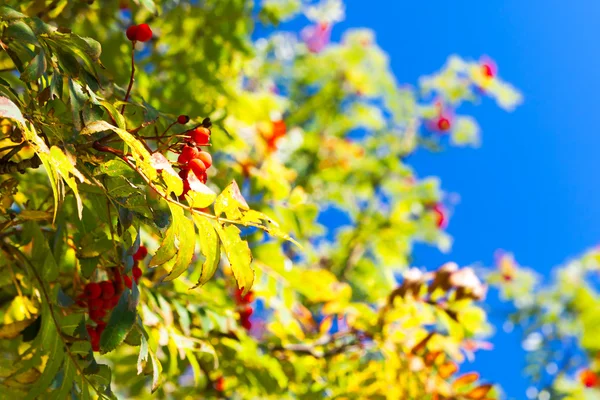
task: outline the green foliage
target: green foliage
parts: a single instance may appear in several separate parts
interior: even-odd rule
[[[493,97],[501,108],[511,110],[521,102],[521,94],[498,77],[483,74],[483,61],[468,61],[453,55],[439,72],[423,78],[416,89],[398,85],[387,56],[368,29],[349,30],[339,43],[329,43],[329,29],[343,18],[343,2],[332,0],[314,4],[293,0],[264,1],[256,5],[244,0],[83,2],[7,1],[0,14],[0,115],[3,119],[0,146],[0,293],[2,307],[0,383],[4,392],[19,398],[230,398],[292,399],[343,398],[497,399],[500,390],[474,373],[459,373],[459,366],[490,331],[481,302],[487,290],[471,268],[448,263],[429,273],[410,267],[413,244],[421,241],[447,251],[452,240],[443,230],[448,216],[438,178],[419,178],[404,159],[420,147],[438,151],[449,145],[478,145],[481,132],[474,118],[454,113],[464,102],[478,102],[480,93]],[[193,143],[192,130],[211,127],[210,146],[201,146],[212,154],[212,165],[197,173],[177,157]],[[255,23],[281,24],[302,13],[314,24],[300,36],[279,31],[255,41],[251,40]],[[329,206],[343,211],[351,222],[337,229],[318,225],[319,212]],[[154,32],[151,41],[130,43],[124,35],[130,23],[148,23]],[[507,298],[518,298],[534,286],[533,275],[522,272],[518,285],[504,291]],[[583,345],[592,349],[596,315],[580,310],[588,336]],[[596,300],[588,292],[576,291],[580,302]],[[119,11],[119,6],[130,8],[132,22]],[[97,297],[88,283],[104,284]],[[189,114],[192,120],[182,125],[176,117]],[[530,291],[528,307],[537,301]],[[264,311],[251,317],[253,308]]]

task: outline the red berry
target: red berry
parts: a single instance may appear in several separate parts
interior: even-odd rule
[[[99,284],[94,282],[91,282],[86,285],[84,289],[84,293],[86,298],[91,299],[98,298],[101,294],[102,290]]]
[[[494,77],[495,73],[495,72],[492,66],[491,65],[486,63],[481,66],[483,75],[489,78],[490,78]]]
[[[588,388],[591,388],[597,386],[600,382],[599,377],[592,371],[588,369],[586,369],[580,373],[580,380],[582,384]]]
[[[142,260],[147,256],[148,252],[147,248],[143,245],[138,248],[137,252],[133,255],[133,259],[136,261],[140,261]]]
[[[103,306],[103,301],[101,298],[97,298],[95,299],[91,299],[89,302],[89,310],[93,311],[94,310],[98,310],[102,308]]]
[[[436,224],[438,228],[444,228],[447,224],[447,220],[446,211],[442,205],[438,204],[433,207],[433,211],[436,215]]]
[[[189,116],[185,115],[179,115],[177,119],[177,122],[180,124],[186,124],[188,123],[190,119]]]
[[[253,313],[253,309],[251,306],[247,306],[241,311],[240,312],[240,316],[242,320],[244,319],[248,319]]]
[[[106,314],[106,313],[104,310],[100,309],[97,310],[93,310],[89,312],[89,318],[95,322],[98,322],[102,320]]]
[[[114,296],[115,292],[115,289],[112,281],[104,281],[100,283],[100,284],[102,291],[102,298],[104,299],[108,299]]]
[[[133,26],[128,27],[126,31],[126,35],[129,41],[135,41],[137,40],[137,36],[138,26],[136,25],[131,25]]]
[[[451,123],[449,119],[443,116],[439,118],[437,122],[437,126],[439,130],[444,132],[449,130],[451,126]]]
[[[203,127],[199,127],[194,129],[189,132],[189,135],[192,141],[194,141],[197,145],[204,146],[209,144],[210,138],[210,130],[207,128]]]
[[[96,338],[98,335],[97,333],[92,326],[88,325],[87,324],[86,329],[88,334],[90,338],[90,341],[93,342]]]
[[[190,169],[194,172],[194,173],[198,179],[204,182],[206,182],[206,166],[202,160],[198,159],[194,159],[189,162]]]
[[[225,381],[223,377],[221,376],[215,380],[214,385],[216,391],[220,392],[224,391]]]
[[[106,323],[102,322],[103,323],[98,323],[95,330],[96,334],[100,337],[105,329],[106,325]]]
[[[205,165],[207,170],[209,168],[212,166],[212,157],[208,152],[204,151],[201,151],[197,153],[197,154],[194,158],[201,160]]]
[[[146,24],[141,24],[137,26],[137,29],[135,33],[136,35],[136,40],[140,41],[141,42],[145,42],[149,41],[152,37],[152,31],[148,25]]]
[[[123,278],[124,283],[130,290],[132,287],[132,281],[130,277],[126,275]]]
[[[252,324],[249,319],[250,318],[245,318],[241,320],[241,324],[243,328],[249,331],[251,329],[252,325]]]
[[[284,136],[286,132],[286,126],[284,121],[282,120],[278,120],[280,121],[276,121],[272,122],[272,126],[273,132],[272,134],[274,138],[278,138]]]
[[[96,352],[100,351],[100,347],[99,344],[100,340],[100,336],[97,335],[95,339],[96,340],[91,341],[92,349],[95,353]]]
[[[137,266],[134,266],[132,270],[133,277],[136,283],[138,282],[143,273],[141,269]]]
[[[191,160],[197,157],[199,153],[198,149],[194,147],[189,146],[185,145],[182,151],[177,160],[179,164],[186,164]]]

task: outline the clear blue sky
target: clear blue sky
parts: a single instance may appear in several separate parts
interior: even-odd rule
[[[600,86],[600,54],[597,49],[600,32],[600,5],[597,1],[523,0],[481,1],[431,1],[347,0],[347,19],[335,28],[334,37],[348,27],[365,26],[375,30],[378,42],[391,56],[392,67],[400,82],[415,83],[420,75],[437,70],[451,53],[474,58],[486,53],[498,62],[501,76],[524,92],[525,104],[513,113],[504,113],[489,99],[478,107],[469,107],[461,110],[476,116],[483,130],[483,146],[478,149],[452,149],[442,154],[419,153],[410,160],[421,176],[440,175],[445,191],[458,193],[461,199],[447,229],[456,239],[452,252],[445,255],[424,246],[417,249],[415,263],[433,268],[446,261],[453,260],[463,265],[478,262],[491,266],[493,253],[498,247],[514,252],[517,260],[547,276],[552,267],[598,243],[600,238],[600,187],[595,179],[600,167],[600,116],[598,98]],[[494,338],[496,349],[491,352],[480,352],[474,367],[503,386],[510,398],[523,399],[527,384],[522,375],[524,360],[519,337],[505,334],[500,330]]]

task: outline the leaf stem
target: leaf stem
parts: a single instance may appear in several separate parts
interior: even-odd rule
[[[124,102],[127,102],[133,85],[135,72],[135,42],[136,41],[132,42],[131,59],[131,73],[129,83],[126,94],[124,98]],[[124,103],[120,111],[122,115],[123,114],[126,106]]]

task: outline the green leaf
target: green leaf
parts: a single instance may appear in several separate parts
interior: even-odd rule
[[[153,14],[158,15],[157,8],[153,0],[139,0],[141,5],[147,9],[147,10]]]
[[[33,242],[32,247],[31,259],[30,260],[33,266],[34,266],[45,282],[53,282],[58,278],[59,270],[58,266],[54,258],[46,239],[37,223],[31,221],[24,224],[24,230],[31,238]]]
[[[4,35],[20,43],[25,43],[34,45],[39,47],[39,43],[37,38],[35,34],[31,28],[23,21],[19,20],[15,20],[4,30]]]
[[[162,371],[162,365],[158,359],[158,358],[154,352],[150,349],[149,348],[149,353],[151,360],[153,369],[152,392],[153,393],[158,389],[160,382],[160,378]]]
[[[187,269],[190,264],[194,254],[195,244],[195,231],[194,224],[191,219],[186,218],[183,211],[180,207],[169,203],[174,219],[174,220],[178,219],[177,228],[177,233],[179,245],[178,248],[176,261],[169,274],[164,280],[166,281],[170,281],[178,277]]]
[[[111,370],[108,365],[102,364],[98,364],[96,369],[95,367],[88,375],[86,372],[86,375],[92,383],[94,383],[97,388],[101,388],[101,390],[105,390],[110,387],[111,381]]]
[[[217,217],[224,213],[225,213],[228,219],[239,220],[242,218],[242,211],[246,211],[249,210],[249,206],[243,197],[236,182],[234,180],[230,185],[229,184],[217,198],[214,204],[215,213]]]
[[[63,344],[60,338],[47,304],[43,302],[42,315],[42,326],[36,340],[36,344],[43,353],[41,354],[51,355],[48,360],[41,376],[34,386],[33,384],[25,399],[32,400],[37,398],[48,389],[59,371],[63,362],[65,355]]]
[[[192,289],[203,285],[211,279],[219,265],[220,257],[220,242],[216,231],[212,223],[208,219],[198,215],[194,215],[193,217],[198,229],[198,238],[200,246],[200,249],[205,258],[205,260],[202,266],[202,271],[198,282]]]
[[[83,135],[90,135],[98,132],[109,131],[113,131],[132,149],[132,153],[136,161],[136,165],[141,169],[148,179],[154,181],[157,177],[157,173],[155,168],[150,164],[151,156],[147,149],[144,146],[144,145],[131,134],[125,130],[114,126],[104,121],[95,121],[83,128],[80,133]]]
[[[238,285],[238,288],[243,289],[243,294],[247,293],[252,287],[254,280],[254,271],[251,266],[252,256],[250,249],[247,242],[242,240],[240,236],[241,230],[232,224],[225,227],[215,224],[214,227],[217,232],[231,266],[233,273]]]
[[[68,358],[65,358],[64,366],[62,372],[62,379],[59,387],[53,391],[49,399],[54,400],[54,399],[59,400],[65,399],[73,387],[76,370],[74,363],[74,361]]]
[[[180,219],[183,215],[181,208],[174,206],[175,207],[170,207],[172,216],[172,221],[159,248],[149,263],[149,267],[161,265],[172,259],[177,254],[177,249],[175,245],[176,236],[179,229]]]
[[[84,177],[75,167],[75,162],[70,160],[62,150],[55,146],[50,149],[50,157],[56,169],[63,179],[74,193],[77,204],[78,215],[80,219],[82,218],[83,206],[81,198],[79,194],[77,183],[75,179],[71,175],[77,178],[82,182],[84,181]]]
[[[134,284],[133,290],[125,289],[122,294],[116,307],[112,312],[108,323],[104,331],[101,336],[100,343],[100,349],[102,354],[109,352],[117,348],[123,341],[135,322],[137,313],[136,309],[138,300],[137,288]]]
[[[45,72],[47,67],[45,55],[44,51],[40,49],[36,55],[25,67],[20,77],[24,82],[31,82],[35,81],[41,77]]]
[[[144,332],[142,327],[136,325],[136,327],[141,333],[141,340],[140,351],[138,356],[137,367],[137,372],[139,376],[143,371],[145,362],[147,362],[148,358],[149,349],[146,332]]]
[[[119,159],[113,159],[115,160],[110,160],[101,164],[94,172],[95,175],[105,174],[112,177],[133,176],[134,174],[131,168],[123,161]]]
[[[0,6],[0,19],[3,20],[7,21],[26,18],[26,15],[23,14],[9,7],[5,6]]]

